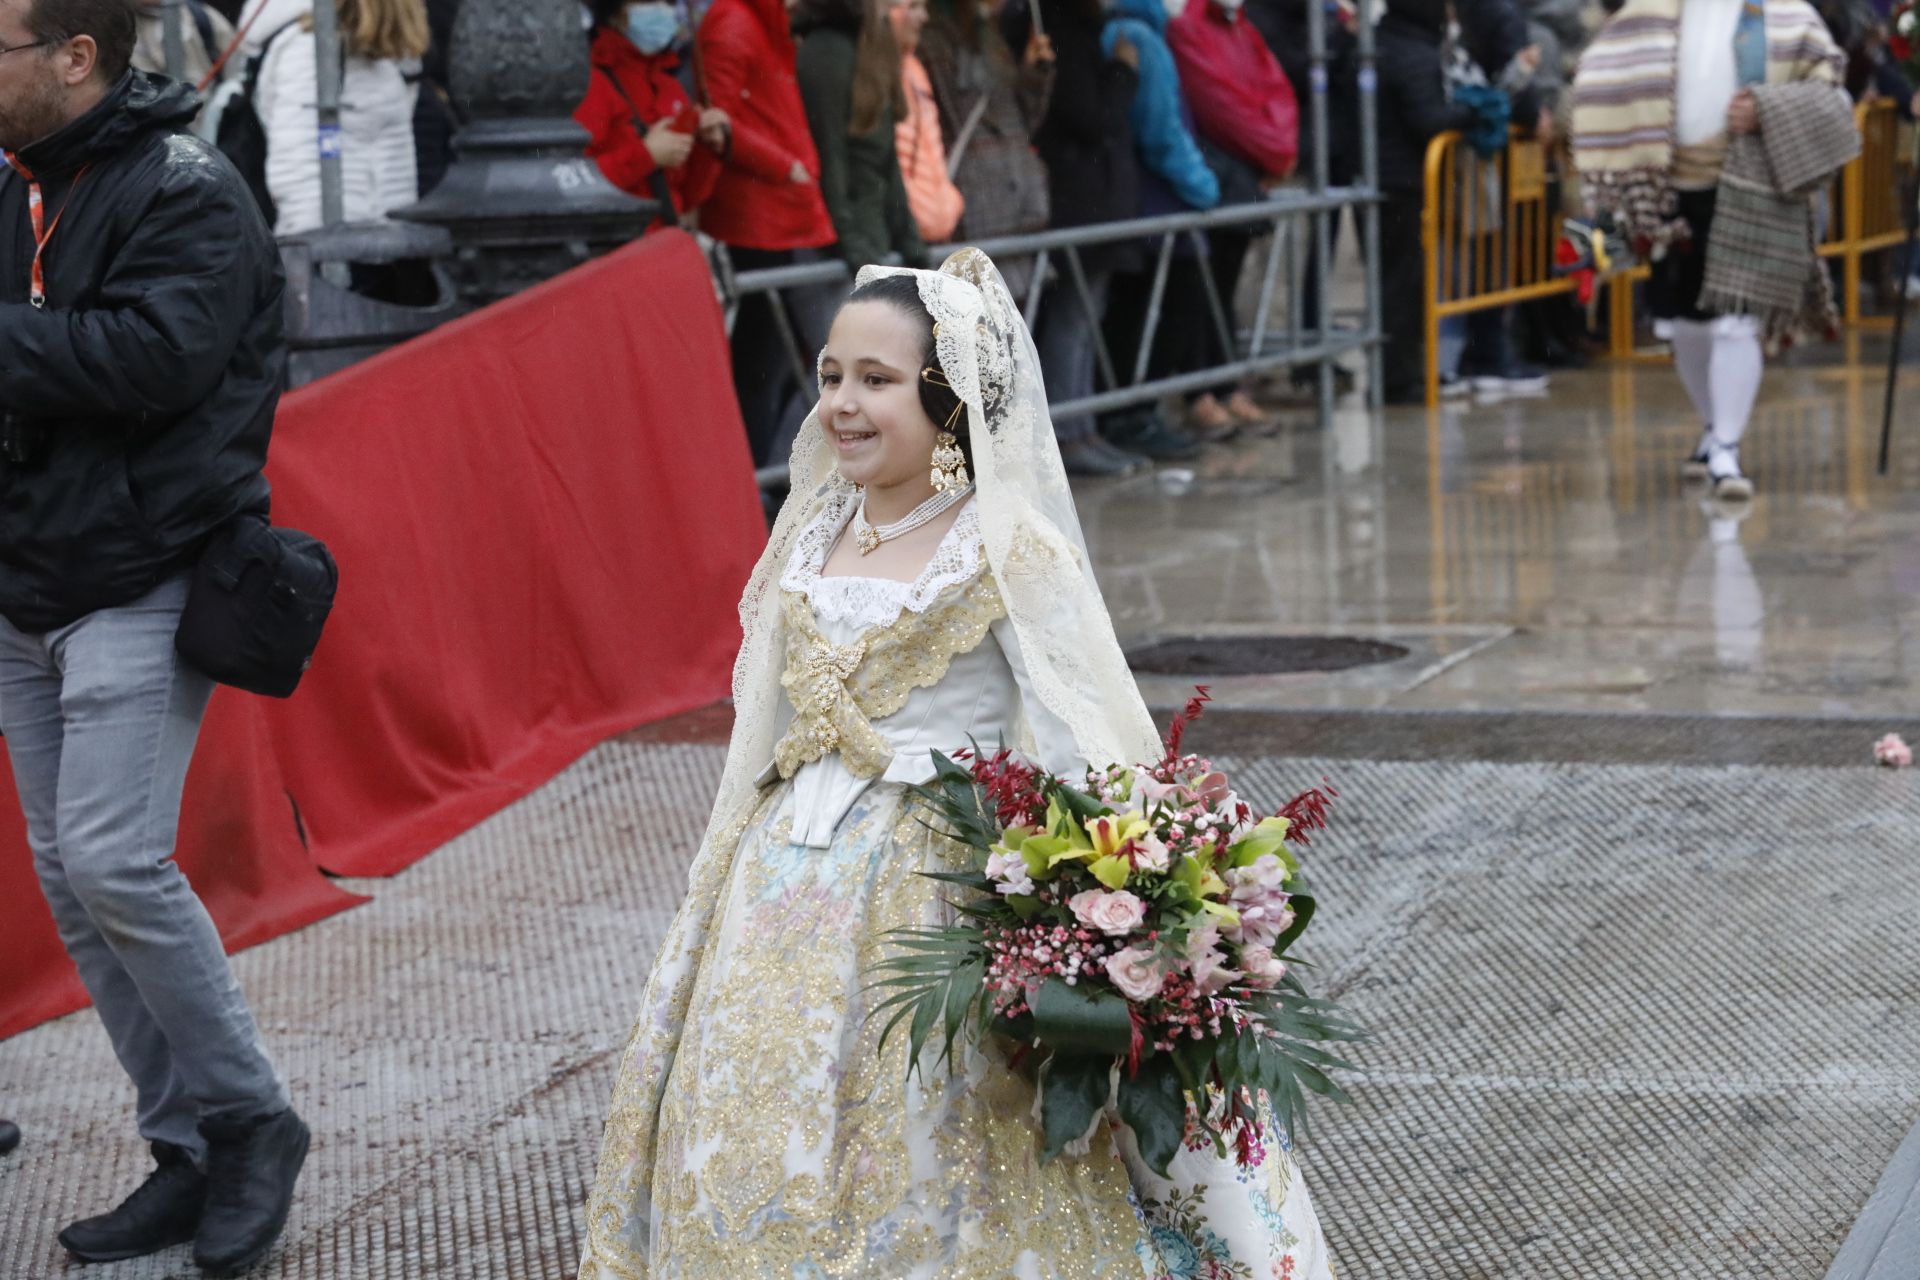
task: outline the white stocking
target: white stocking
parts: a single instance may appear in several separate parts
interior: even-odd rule
[[[1729,450],[1738,446],[1745,432],[1758,391],[1763,371],[1763,353],[1758,322],[1751,316],[1724,316],[1715,320],[1711,327],[1710,397],[1715,410],[1710,422],[1715,440]]]
[[[1713,387],[1711,381],[1711,368],[1714,349],[1714,336],[1711,323],[1677,319],[1671,322],[1671,343],[1676,369],[1699,416],[1703,426],[1711,427],[1714,421]]]

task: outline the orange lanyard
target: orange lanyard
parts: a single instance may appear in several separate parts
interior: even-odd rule
[[[83,166],[75,176],[67,197],[49,225],[46,221],[43,195],[39,182],[14,154],[6,153],[6,160],[28,183],[28,208],[36,246],[31,266],[30,285],[30,301],[36,309],[45,309],[46,297],[43,257],[46,249],[90,166]]]

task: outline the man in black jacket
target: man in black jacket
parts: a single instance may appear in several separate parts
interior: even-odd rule
[[[1472,110],[1448,100],[1441,51],[1447,27],[1446,0],[1387,0],[1387,12],[1376,27],[1378,73],[1378,170],[1382,190],[1381,241],[1382,305],[1387,341],[1383,354],[1385,399],[1390,403],[1424,403],[1424,254],[1421,235],[1426,149],[1433,138],[1443,132],[1470,127],[1476,118]]]
[[[278,253],[242,179],[219,153],[183,131],[200,104],[186,86],[129,69],[135,22],[127,0],[0,0],[0,143],[10,167],[0,178],[0,718],[41,885],[61,934],[137,1093],[139,1126],[158,1162],[147,1182],[114,1211],[69,1225],[59,1237],[70,1253],[89,1261],[134,1257],[192,1239],[200,1266],[224,1274],[257,1262],[281,1232],[309,1137],[265,1052],[211,920],[172,858],[182,786],[212,684],[177,658],[172,643],[196,555],[221,524],[268,506],[263,467],[285,361]]]

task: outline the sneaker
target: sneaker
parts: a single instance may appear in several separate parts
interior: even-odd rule
[[[1516,360],[1498,368],[1480,370],[1465,376],[1476,392],[1520,394],[1545,392],[1549,385],[1549,375],[1545,369]]]
[[[1468,380],[1456,374],[1441,374],[1439,392],[1442,399],[1456,398],[1468,395],[1473,389]]]
[[[208,1142],[207,1202],[195,1240],[194,1261],[204,1271],[217,1276],[232,1276],[253,1266],[271,1249],[286,1225],[296,1182],[310,1145],[310,1131],[291,1108],[266,1117],[248,1120],[203,1120],[199,1129]]]
[[[1754,492],[1752,483],[1741,471],[1738,455],[1738,445],[1730,448],[1716,441],[1710,442],[1708,467],[1715,499],[1728,502],[1743,502],[1751,499]]]
[[[1711,426],[1704,429],[1695,451],[1681,464],[1681,473],[1683,481],[1691,483],[1705,483],[1710,479],[1709,468],[1709,449],[1712,442]]]
[[[22,1136],[21,1131],[17,1125],[9,1121],[0,1120],[0,1156],[4,1156],[18,1147]]]
[[[1110,442],[1121,449],[1158,461],[1177,461],[1195,459],[1202,452],[1199,444],[1167,423],[1158,412],[1149,411],[1124,417],[1110,427],[1107,434]]]
[[[74,1222],[58,1234],[58,1241],[74,1258],[87,1263],[103,1263],[133,1259],[193,1241],[203,1218],[209,1180],[194,1165],[186,1149],[157,1140],[150,1145],[157,1166],[137,1190],[111,1212]]]
[[[1060,447],[1062,460],[1068,475],[1087,477],[1107,477],[1127,474],[1136,468],[1126,461],[1127,456],[1105,447],[1096,435],[1063,442]]]

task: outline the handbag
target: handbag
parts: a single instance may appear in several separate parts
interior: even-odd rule
[[[338,566],[324,544],[305,532],[274,528],[264,516],[246,515],[235,518],[216,531],[194,568],[189,593],[176,634],[175,646],[182,659],[218,682],[260,695],[282,698],[292,695],[312,660],[334,600],[338,581]]]

